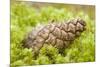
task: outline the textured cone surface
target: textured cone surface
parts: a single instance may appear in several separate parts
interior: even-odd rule
[[[37,30],[33,30],[30,32],[29,33],[25,39],[24,38],[23,43],[24,47],[31,48],[33,49],[33,51],[41,49],[41,47],[45,44],[49,44],[54,45],[52,46],[59,48],[57,49],[67,47],[71,42],[75,40],[76,37],[80,36],[80,35],[85,29],[85,25],[86,27],[85,21],[81,19],[73,19],[69,21],[65,21],[61,23],[51,23],[45,26],[44,26],[41,28]]]

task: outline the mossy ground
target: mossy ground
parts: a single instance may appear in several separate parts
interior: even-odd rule
[[[37,9],[37,8],[33,6],[35,5],[31,6],[26,5],[28,4],[20,3],[15,3],[11,5],[11,56],[11,65],[12,67],[22,65],[31,65],[48,64],[68,63],[85,62],[91,62],[95,61],[95,19],[93,13],[94,15],[94,7],[92,6],[93,7],[91,11],[89,7],[88,9],[86,6],[88,12],[84,12],[86,11],[84,9],[80,9],[76,11],[75,10],[75,5],[74,8],[70,10],[70,7],[68,6],[67,5],[61,8],[60,8],[53,6],[48,5],[50,6],[41,7]],[[28,32],[34,27],[38,25],[39,24],[47,24],[53,19],[58,21],[62,21],[64,20],[73,18],[74,17],[80,17],[85,20],[87,24],[86,29],[86,31],[78,38],[67,48],[63,51],[63,55],[58,52],[58,49],[51,46],[47,46],[47,45],[43,47],[40,51],[39,56],[35,59],[32,54],[32,49],[23,48],[21,42],[27,33]]]

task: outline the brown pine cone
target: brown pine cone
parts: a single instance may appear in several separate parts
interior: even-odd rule
[[[65,21],[62,23],[51,23],[42,27],[42,28],[37,29],[39,30],[35,30],[35,29],[30,32],[29,33],[25,39],[24,38],[23,43],[24,47],[31,48],[34,50],[32,51],[37,50],[41,49],[41,47],[45,44],[49,44],[53,45],[53,46],[58,48],[58,49],[66,47],[74,40],[75,40],[76,37],[80,36],[81,32],[83,32],[85,29],[86,24],[84,20],[77,18],[79,19],[73,19],[69,21]]]

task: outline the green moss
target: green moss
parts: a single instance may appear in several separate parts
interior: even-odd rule
[[[11,66],[13,67],[21,65],[31,65],[48,64],[64,63],[77,62],[91,62],[95,61],[95,36],[94,38],[95,32],[95,19],[90,17],[92,16],[90,15],[87,13],[85,13],[81,8],[78,12],[74,12],[64,8],[59,8],[50,6],[42,7],[39,9],[29,6],[23,3],[16,3],[12,5],[11,6]],[[72,18],[74,17],[80,17],[82,18],[87,22],[86,31],[78,38],[67,48],[63,51],[63,55],[58,52],[58,49],[50,45],[45,45],[40,51],[39,56],[37,56],[37,60],[34,56],[33,58],[32,49],[23,48],[21,42],[28,31],[32,30],[32,28],[36,26],[38,24],[47,24],[52,20],[60,21]]]

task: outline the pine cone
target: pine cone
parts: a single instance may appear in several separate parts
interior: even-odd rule
[[[30,32],[29,33],[27,37],[23,40],[23,43],[24,47],[31,48],[34,50],[38,50],[42,48],[41,47],[45,44],[51,44],[53,46],[58,48],[58,49],[66,47],[73,41],[74,41],[76,37],[80,36],[81,32],[83,32],[85,29],[86,24],[84,20],[77,18],[79,19],[73,19],[69,21],[65,21],[62,23],[51,23],[47,25],[42,27],[42,28],[37,29],[39,30],[35,30],[35,29]]]

